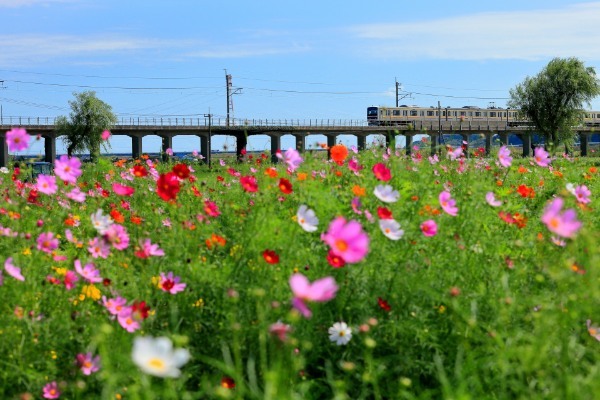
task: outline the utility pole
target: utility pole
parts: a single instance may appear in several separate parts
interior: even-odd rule
[[[233,103],[232,94],[241,94],[241,88],[232,88],[232,74],[227,74],[227,70],[225,68],[226,86],[226,93],[227,107],[226,126],[229,127],[231,119],[230,114],[233,114],[234,106],[233,108]]]
[[[400,84],[397,80],[397,78],[395,78],[395,86],[396,94],[395,99],[396,97],[396,107],[399,107],[399,88]]]
[[[402,99],[409,97],[411,97],[411,93],[409,92],[406,93],[401,96],[400,97],[400,92],[401,82],[400,84],[397,80],[397,78],[395,78],[396,103],[396,107],[399,107],[399,100]]]

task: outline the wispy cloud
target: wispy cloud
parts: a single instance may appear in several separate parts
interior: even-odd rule
[[[0,0],[0,8],[16,8],[28,6],[41,5],[48,5],[52,3],[68,3],[76,1],[74,0]]]
[[[243,58],[277,55],[306,52],[310,50],[310,46],[301,44],[285,45],[274,45],[264,44],[258,45],[255,43],[251,44],[211,46],[206,46],[200,50],[186,53],[183,55],[188,57],[209,58]]]
[[[600,60],[600,31],[596,28],[600,17],[600,2],[590,2],[554,9],[530,11],[477,13],[458,17],[403,23],[386,23],[361,25],[350,28],[355,37],[365,42],[360,51],[371,57],[389,58],[475,60],[512,59],[537,60],[560,56],[574,56],[589,60]]]

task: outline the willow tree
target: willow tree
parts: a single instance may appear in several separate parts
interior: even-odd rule
[[[550,151],[554,151],[558,145],[563,144],[568,148],[574,143],[576,132],[575,128],[582,123],[585,114],[584,105],[591,106],[591,100],[600,93],[600,85],[593,67],[586,67],[583,62],[576,58],[555,58],[537,75],[533,77],[528,77],[520,84],[510,91],[510,99],[508,106],[519,110],[533,125],[536,130],[545,140],[546,145]]]
[[[63,141],[66,147],[68,155],[71,156],[76,153],[80,153],[88,151],[92,160],[96,160],[99,156],[101,146],[108,147],[107,143],[102,140],[102,131],[111,129],[117,121],[110,105],[97,98],[95,91],[87,91],[79,93],[74,93],[75,99],[69,102],[71,109],[69,117],[61,116],[56,119],[56,131],[58,136],[63,136]]]

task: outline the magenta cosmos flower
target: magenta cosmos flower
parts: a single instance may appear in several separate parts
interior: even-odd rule
[[[348,222],[342,217],[338,217],[330,223],[327,233],[321,235],[321,239],[329,245],[333,253],[343,259],[347,263],[357,263],[364,259],[369,250],[369,236],[363,231],[360,223],[356,221],[352,220]]]
[[[11,276],[15,279],[20,281],[24,281],[25,279],[21,273],[21,268],[18,267],[13,264],[13,259],[14,258],[10,257],[9,258],[5,260],[4,267],[5,271]]]
[[[546,167],[550,164],[551,160],[549,157],[549,153],[545,151],[542,147],[538,147],[534,149],[534,160],[536,164],[542,167]]]
[[[98,371],[100,367],[100,356],[93,357],[92,352],[82,353],[77,354],[76,358],[76,362],[78,366],[84,375],[90,375],[93,373]]]
[[[289,283],[294,296],[292,303],[293,307],[297,309],[301,314],[307,318],[311,317],[312,313],[306,304],[307,301],[322,302],[329,301],[335,297],[338,287],[333,277],[328,277],[317,280],[311,284],[305,276],[299,273],[296,273],[290,278]]]
[[[388,181],[392,178],[390,170],[382,163],[378,163],[373,166],[372,171],[376,179],[383,181]]]
[[[159,286],[161,290],[174,294],[181,292],[185,289],[186,285],[185,283],[180,283],[181,278],[178,276],[173,276],[173,272],[169,272],[165,275],[164,273],[160,273],[160,277]]]
[[[80,260],[74,260],[75,271],[87,281],[91,283],[97,283],[102,282],[102,278],[98,269],[94,265],[93,263],[89,263],[82,267]]]
[[[12,152],[20,151],[25,150],[28,148],[30,136],[27,133],[25,129],[21,128],[14,128],[6,132],[6,142],[8,146],[8,150]]]
[[[458,209],[455,204],[456,204],[456,201],[452,198],[450,193],[447,191],[442,191],[439,195],[439,201],[440,205],[444,211],[448,214],[452,216],[456,216],[458,211]]]
[[[541,220],[548,228],[552,233],[565,238],[573,238],[581,226],[581,222],[578,221],[575,210],[569,209],[561,213],[564,202],[562,198],[556,198],[546,207],[542,216]]]
[[[498,158],[501,165],[506,168],[510,167],[512,163],[512,158],[510,155],[510,149],[506,146],[501,146],[498,152]]]
[[[164,256],[165,254],[163,250],[159,248],[158,244],[153,244],[150,239],[145,239],[141,244],[141,249],[135,252],[136,256],[143,259],[147,258],[151,256]]]
[[[277,157],[284,160],[288,166],[288,168],[292,173],[298,168],[303,161],[303,159],[298,151],[292,148],[288,148],[283,155],[279,152],[275,153]]]
[[[114,224],[110,225],[103,236],[112,244],[112,246],[118,250],[123,250],[128,247],[130,239],[128,234],[126,228],[118,224]]]
[[[58,386],[55,380],[43,386],[43,398],[48,399],[58,399],[62,393],[58,390]]]
[[[57,176],[64,181],[75,184],[78,177],[82,175],[81,165],[81,161],[76,157],[69,157],[66,155],[61,155],[59,159],[55,161],[55,166],[54,171]]]
[[[52,195],[56,193],[57,189],[56,180],[56,176],[50,176],[42,174],[37,176],[36,187],[37,191],[48,195]]]
[[[112,184],[112,189],[114,193],[120,196],[131,196],[134,194],[135,190],[133,187],[127,186],[116,182]]]
[[[435,221],[433,220],[427,220],[422,223],[420,227],[422,232],[424,236],[428,237],[432,237],[436,235],[437,233],[437,225]]]
[[[55,238],[53,232],[45,232],[40,234],[37,240],[37,249],[49,254],[51,254],[59,245],[59,240]]]
[[[580,185],[575,188],[573,193],[576,197],[578,202],[583,204],[587,204],[591,202],[590,195],[591,197],[591,192],[587,187],[586,185]]]

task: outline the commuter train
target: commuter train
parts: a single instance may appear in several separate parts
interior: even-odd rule
[[[367,120],[369,126],[388,126],[409,124],[415,121],[473,121],[477,122],[496,121],[505,121],[510,126],[527,125],[528,122],[520,116],[518,110],[510,109],[504,109],[496,107],[481,108],[476,106],[464,106],[459,108],[449,107],[440,108],[434,107],[422,107],[411,105],[402,105],[398,107],[367,107]],[[583,124],[593,126],[600,126],[600,111],[586,111]]]

